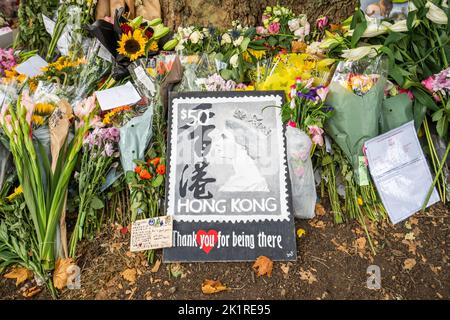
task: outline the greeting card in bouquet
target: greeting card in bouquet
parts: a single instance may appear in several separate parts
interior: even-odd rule
[[[406,219],[421,209],[433,181],[430,171],[419,142],[414,125],[414,120],[397,128],[370,140],[365,143],[367,157],[369,164],[369,169],[378,191],[391,220],[395,224]],[[440,200],[435,189],[433,192],[427,206],[434,204]]]
[[[174,218],[173,248],[164,249],[164,261],[252,261],[262,254],[274,260],[296,260],[295,229],[293,219],[283,126],[279,108],[283,102],[284,93],[277,91],[261,92],[210,92],[172,93],[170,98],[169,131],[169,164],[166,191],[166,212]]]

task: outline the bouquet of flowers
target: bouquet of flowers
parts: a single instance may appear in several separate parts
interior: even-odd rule
[[[387,74],[387,67],[382,56],[372,59],[365,59],[354,62],[340,62],[329,87],[329,92],[326,103],[334,109],[333,115],[326,123],[326,131],[340,147],[351,163],[354,170],[358,183],[365,183],[360,178],[360,164],[363,157],[363,146],[365,141],[371,138],[376,137],[379,133],[379,121],[381,113]]]
[[[410,90],[400,88],[389,81],[387,81],[387,85],[385,89],[385,98],[382,107],[382,112],[380,120],[380,133],[384,133],[415,119],[413,105],[414,96]]]
[[[120,133],[118,129],[114,127],[106,128],[100,128],[98,127],[88,134],[83,143],[81,163],[81,168],[76,177],[78,181],[79,197],[79,206],[77,220],[71,238],[69,248],[69,256],[75,259],[77,242],[87,235],[92,234],[92,230],[95,230],[100,227],[101,222],[97,215],[95,210],[101,209],[105,206],[100,198],[101,188],[104,183],[108,172],[113,165],[119,165],[115,160],[119,157],[118,148],[118,144],[120,137]]]

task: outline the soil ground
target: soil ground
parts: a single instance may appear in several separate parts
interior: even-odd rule
[[[450,299],[449,245],[450,241],[450,205],[437,204],[422,214],[417,214],[408,220],[395,226],[385,222],[377,226],[368,223],[368,229],[377,253],[373,255],[361,224],[353,222],[335,226],[328,210],[310,221],[296,221],[296,228],[305,229],[305,234],[297,240],[298,258],[295,263],[274,262],[272,276],[257,277],[252,268],[252,263],[224,263],[160,264],[158,269],[154,264],[148,265],[144,255],[128,252],[129,234],[122,234],[118,225],[106,227],[104,232],[91,241],[84,241],[80,246],[80,256],[77,262],[81,269],[81,290],[63,290],[59,299],[255,299]],[[14,280],[0,278],[0,299],[25,299],[22,294],[26,288],[34,285],[32,281],[17,289]],[[220,280],[230,290],[210,295],[203,294],[201,288],[204,279]],[[367,268],[371,265],[379,266],[381,273],[381,288],[377,290],[367,288]],[[50,295],[44,289],[32,299],[49,299]],[[161,250],[156,255],[155,261],[161,259]]]

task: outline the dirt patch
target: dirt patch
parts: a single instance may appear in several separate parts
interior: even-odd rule
[[[100,235],[91,241],[81,243],[78,264],[82,270],[80,290],[63,290],[60,299],[291,299],[450,299],[449,239],[450,235],[450,207],[438,204],[424,214],[418,214],[395,227],[386,222],[378,226],[369,223],[367,227],[377,254],[373,254],[363,228],[354,221],[340,226],[334,224],[329,211],[311,221],[296,221],[296,228],[306,231],[297,241],[299,259],[294,263],[274,262],[272,277],[256,277],[251,263],[197,263],[148,265],[145,255],[128,252],[129,234],[123,235],[120,231],[120,226],[110,226]],[[1,278],[0,283],[0,299],[23,299],[21,292],[15,286],[15,281]],[[201,288],[204,279],[219,280],[230,289],[210,296],[203,294]],[[381,274],[381,288],[377,290],[367,289],[367,268],[372,265],[379,266]],[[50,299],[48,291],[44,290],[33,299]],[[161,260],[161,252],[157,252],[155,260]]]

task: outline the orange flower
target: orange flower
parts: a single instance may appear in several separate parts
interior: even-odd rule
[[[136,172],[134,173],[140,174],[142,170],[143,169],[139,166],[136,166],[134,170]]]
[[[156,172],[161,175],[164,175],[166,171],[166,168],[164,164],[160,164],[156,169]]]
[[[147,162],[150,166],[151,163],[151,165],[156,166],[159,164],[160,160],[160,158],[158,157],[155,158],[147,161]]]
[[[140,178],[144,180],[148,180],[152,178],[152,176],[148,170],[144,169],[140,172]]]

